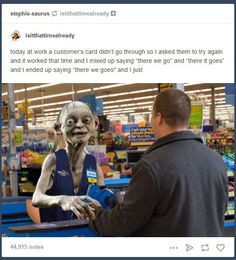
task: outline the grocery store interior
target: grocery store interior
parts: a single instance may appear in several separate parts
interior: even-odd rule
[[[2,84],[2,185],[1,190],[3,210],[2,215],[2,233],[6,236],[71,236],[78,235],[78,226],[66,227],[62,226],[57,229],[40,229],[36,232],[33,227],[34,223],[39,224],[40,220],[33,215],[35,210],[30,202],[41,172],[42,164],[46,156],[55,150],[56,136],[53,126],[63,106],[73,101],[81,101],[87,103],[100,120],[96,137],[90,139],[86,149],[94,156],[101,167],[105,180],[106,187],[117,201],[122,200],[132,176],[132,169],[147,149],[155,140],[150,124],[152,107],[154,99],[158,93],[169,88],[178,88],[188,94],[192,102],[192,111],[189,124],[189,129],[202,137],[206,146],[221,154],[228,170],[229,190],[228,206],[225,215],[225,236],[234,236],[234,88],[233,84],[215,83],[181,83],[176,84],[170,83],[128,83],[96,83],[92,84],[86,83],[35,84]],[[111,195],[101,195],[105,208],[113,207]],[[80,236],[91,236],[88,226],[82,226]]]

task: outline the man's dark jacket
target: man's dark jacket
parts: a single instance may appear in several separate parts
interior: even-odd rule
[[[202,140],[190,131],[182,131],[173,133],[160,139],[150,147],[143,157],[136,166],[134,170],[132,179],[124,198],[123,204],[118,204],[113,210],[105,210],[101,208],[96,208],[96,220],[90,224],[96,231],[102,235],[113,236],[149,236],[164,237],[171,236],[175,237],[196,236],[204,237],[211,236],[224,236],[224,215],[227,203],[228,182],[225,164],[219,154],[211,150],[202,144]]]

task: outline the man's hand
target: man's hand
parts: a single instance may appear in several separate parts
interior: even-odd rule
[[[86,212],[88,217],[89,217],[90,220],[94,221],[96,217],[95,212],[96,208],[100,208],[102,207],[100,203],[96,200],[95,200],[90,197],[86,195],[87,196],[80,196],[81,200],[85,200],[89,203],[84,204],[83,207]]]

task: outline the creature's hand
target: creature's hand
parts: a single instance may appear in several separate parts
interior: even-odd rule
[[[88,196],[81,196],[80,198],[83,200],[85,200],[89,203],[85,204],[84,204],[83,208],[84,208],[86,212],[89,219],[93,221],[96,218],[95,211],[96,208],[102,207],[100,203],[96,200],[95,200]]]
[[[59,201],[59,205],[64,211],[68,211],[71,210],[74,212],[78,219],[83,220],[87,217],[87,213],[83,206],[86,204],[81,200],[79,196],[61,196],[60,200]]]

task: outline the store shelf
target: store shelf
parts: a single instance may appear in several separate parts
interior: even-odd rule
[[[225,216],[234,216],[234,210],[233,210],[231,211],[230,211],[226,213],[225,212]]]
[[[228,177],[234,177],[234,172],[230,171],[228,171],[227,174]]]
[[[234,221],[234,215],[225,215],[225,221],[232,220],[230,221]]]
[[[22,165],[22,170],[33,169],[41,169],[42,167],[42,163],[41,165],[37,164],[33,165],[32,163],[31,165],[30,165],[25,166],[24,164],[24,168]]]

